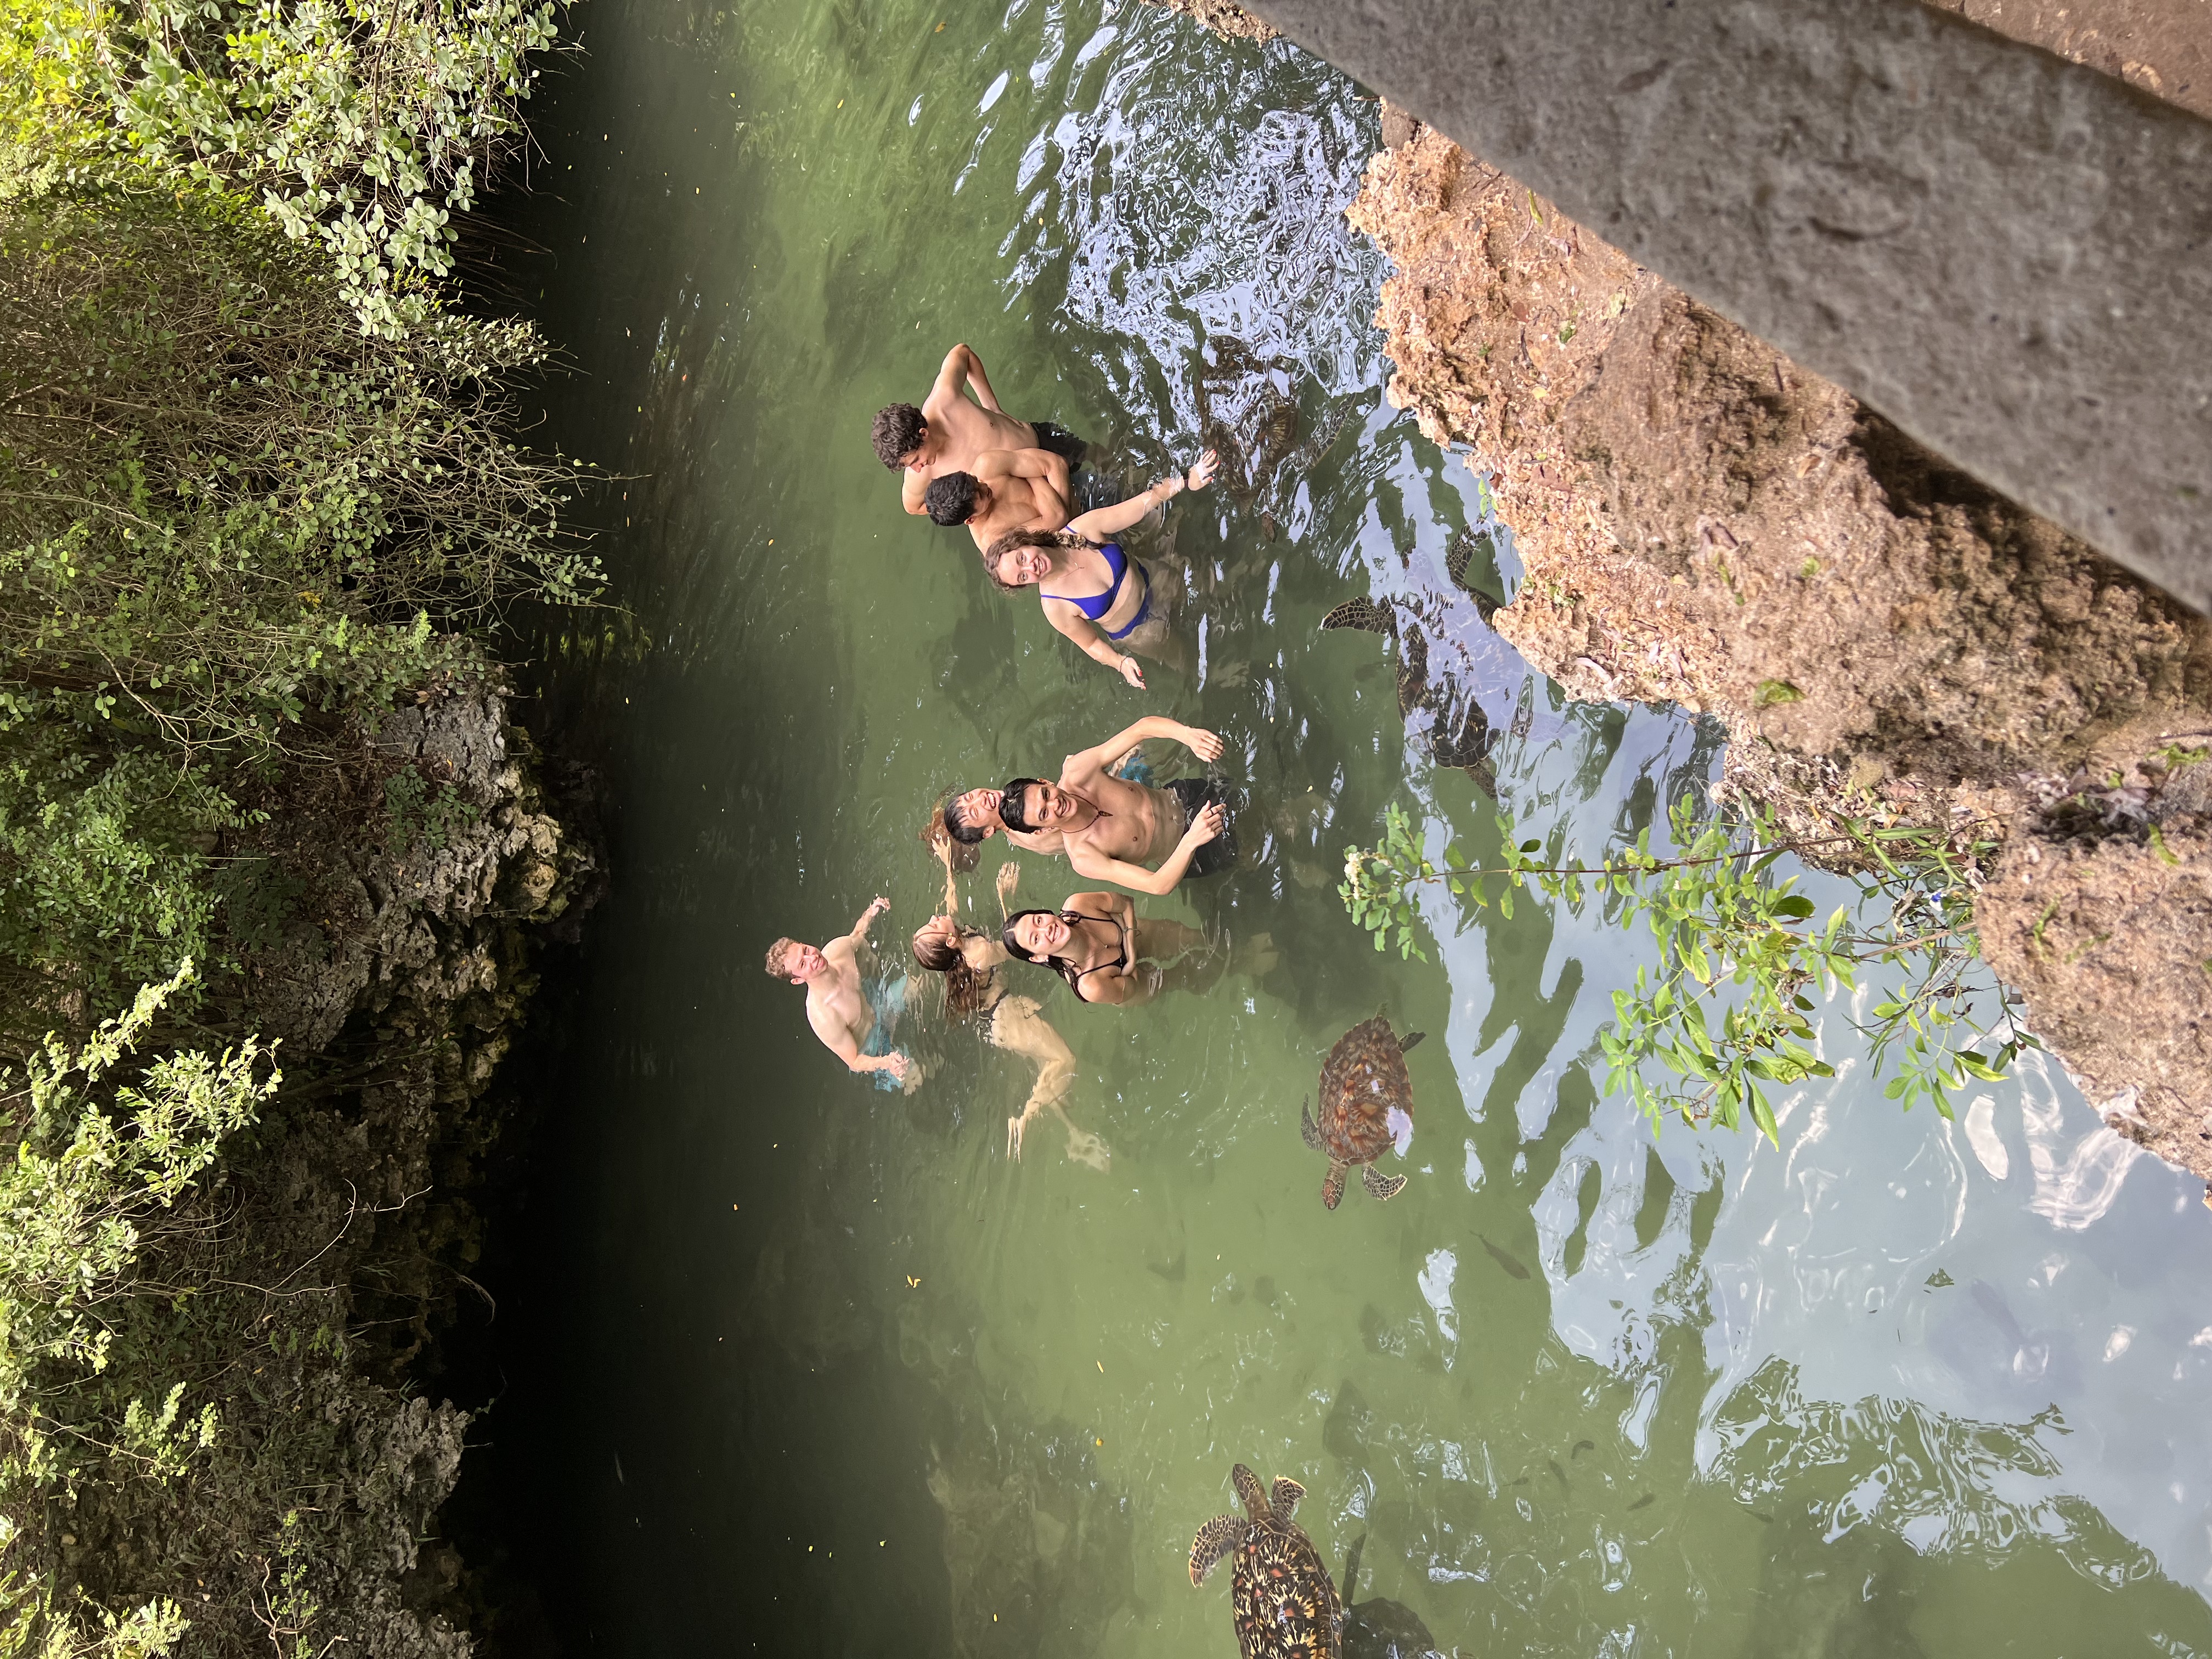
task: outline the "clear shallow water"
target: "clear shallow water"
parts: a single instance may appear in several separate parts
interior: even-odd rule
[[[2116,1143],[2055,1074],[1998,1087],[1958,1125],[1899,1114],[1864,1075],[1839,1004],[1825,1022],[1836,1083],[1791,1102],[1780,1147],[1647,1127],[1590,1086],[1595,1033],[1644,945],[1537,903],[1464,925],[1441,912],[1431,963],[1376,957],[1333,895],[1345,846],[1369,839],[1389,800],[1492,839],[1488,801],[1407,732],[1381,641],[1314,629],[1328,607],[1362,592],[1428,594],[1450,634],[1442,654],[1501,728],[1500,795],[1531,833],[1630,836],[1712,769],[1716,736],[1671,712],[1571,707],[1490,636],[1443,574],[1445,548],[1484,509],[1475,478],[1388,407],[1371,315],[1380,264],[1340,218],[1376,137],[1373,105],[1310,59],[1218,42],[1135,4],[802,3],[731,9],[605,0],[582,14],[587,50],[543,105],[528,282],[577,372],[552,390],[549,435],[626,475],[598,507],[634,623],[547,636],[548,714],[605,750],[618,875],[594,927],[535,1204],[538,1257],[511,1290],[514,1386],[488,1425],[570,1651],[1214,1655],[1233,1652],[1224,1582],[1191,1590],[1182,1558],[1240,1459],[1309,1487],[1301,1520],[1335,1565],[1364,1537],[1358,1600],[1401,1602],[1449,1653],[1777,1655],[2212,1653],[2212,1223],[2186,1182]],[[1106,1171],[1070,1158],[1049,1120],[1012,1165],[1002,1127],[1029,1077],[957,1030],[924,1039],[939,1073],[911,1099],[875,1093],[824,1054],[760,955],[777,933],[826,939],[884,891],[890,951],[930,913],[942,878],[914,831],[939,792],[1035,769],[1150,711],[1222,731],[1258,864],[1146,909],[1279,947],[1280,967],[1125,1015],[1029,982],[1082,1062],[1068,1114],[1112,1151]],[[1247,440],[1226,487],[1178,512],[1201,672],[1127,692],[982,577],[964,538],[903,517],[865,437],[875,406],[924,392],[946,344],[975,343],[1009,410],[1063,422],[1149,470],[1224,433]],[[1296,1114],[1334,1036],[1383,1003],[1431,1039],[1410,1056],[1419,1126],[1405,1193],[1325,1212]],[[1084,883],[1029,860],[1023,898],[1050,903]],[[963,892],[987,920],[997,846]]]

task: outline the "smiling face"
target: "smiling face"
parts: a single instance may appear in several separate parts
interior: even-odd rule
[[[1056,915],[1047,911],[1024,915],[1014,927],[1014,938],[1032,957],[1042,957],[1058,954],[1071,937],[1071,927]]]
[[[959,927],[951,915],[941,915],[933,917],[915,931],[912,942],[918,959],[934,953],[936,949],[957,949]]]
[[[820,949],[811,945],[794,944],[785,955],[784,964],[787,973],[794,984],[805,984],[822,973],[828,966],[827,959]]]
[[[1056,562],[1051,549],[1024,545],[1016,547],[1000,556],[995,566],[995,573],[1001,584],[1016,586],[1040,584],[1056,568]]]
[[[1036,783],[1024,787],[1020,811],[1024,821],[1034,829],[1064,827],[1078,817],[1085,805],[1073,795],[1053,784]]]
[[[998,812],[1001,791],[991,788],[976,788],[963,793],[954,799],[953,805],[957,817],[963,824],[981,831],[985,839],[996,833],[1000,826]]]

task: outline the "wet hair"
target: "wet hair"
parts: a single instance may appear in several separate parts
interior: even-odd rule
[[[1032,908],[1012,914],[1002,928],[1001,941],[1012,957],[1033,964],[1047,967],[1061,977],[1080,1000],[1086,1000],[1081,991],[1081,974],[1073,961],[1063,957],[1031,955],[1019,942],[1017,933],[1018,925],[1030,916],[1054,915],[1073,927],[1085,921],[1097,920],[1073,911]]]
[[[942,815],[943,826],[957,844],[972,848],[977,846],[988,836],[986,827],[969,823],[962,814],[960,805],[961,795],[956,794],[946,800]]]
[[[949,839],[951,843],[950,865],[956,873],[965,873],[975,870],[980,862],[979,845],[984,838],[980,833],[974,833],[972,841],[954,828],[952,816],[954,798],[949,798],[938,808],[933,809],[919,827],[917,838],[934,854],[940,841]]]
[[[886,469],[900,470],[904,458],[920,447],[924,440],[926,422],[921,410],[911,404],[899,404],[881,408],[874,416],[871,438],[876,453]]]
[[[1021,530],[1007,532],[993,542],[981,555],[988,574],[1001,591],[1018,592],[1025,585],[1006,581],[998,572],[1001,560],[1020,548],[1062,549],[1079,544],[1095,545],[1072,532]]]
[[[917,935],[910,946],[915,963],[928,971],[945,975],[946,1006],[954,1015],[969,1018],[981,1012],[993,982],[992,970],[976,971],[968,962],[957,944],[933,935],[926,939]],[[981,936],[978,931],[956,924],[957,939]]]
[[[1026,788],[1031,786],[1043,787],[1043,781],[1033,778],[1016,778],[1005,786],[1000,795],[998,810],[1001,823],[1011,831],[1032,834],[1036,827],[1027,823],[1024,817],[1023,796]]]
[[[786,979],[792,977],[785,965],[788,954],[798,948],[798,942],[786,936],[776,939],[768,950],[765,961],[765,970],[772,976]]]
[[[977,479],[968,472],[954,472],[933,479],[926,489],[925,503],[929,518],[939,526],[951,527],[964,524],[975,514]]]

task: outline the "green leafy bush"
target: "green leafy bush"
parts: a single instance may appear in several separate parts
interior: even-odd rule
[[[334,721],[377,719],[401,692],[481,660],[463,629],[492,621],[512,594],[574,604],[597,594],[598,568],[562,535],[568,469],[531,457],[506,440],[502,376],[538,364],[543,349],[527,327],[439,316],[404,338],[363,336],[313,251],[294,245],[252,209],[203,190],[167,195],[60,189],[0,205],[0,320],[12,347],[0,364],[0,981],[38,1021],[76,1006],[104,1009],[186,956],[216,957],[207,850],[247,818],[236,804],[246,773],[302,763]]]
[[[362,326],[386,337],[407,334],[437,314],[436,281],[453,270],[453,216],[468,212],[503,149],[523,134],[519,108],[538,75],[530,55],[554,46],[567,0],[481,0],[389,5],[300,0],[126,0],[116,5],[72,4],[64,0],[7,0],[0,18],[0,66],[21,89],[13,122],[0,121],[0,194],[80,179],[119,160],[155,175],[241,192],[256,200],[289,236],[318,244]]]
[[[180,1303],[177,1287],[142,1283],[141,1260],[227,1137],[249,1123],[280,1082],[266,1049],[251,1041],[216,1058],[194,1049],[166,1054],[133,1072],[130,1060],[161,1007],[191,978],[190,964],[164,984],[143,988],[131,1009],[74,1050],[50,1039],[7,1099],[15,1153],[0,1176],[0,1528],[14,1556],[42,1552],[56,1499],[73,1501],[86,1481],[112,1486],[172,1481],[216,1439],[221,1424],[211,1401],[186,1409],[187,1381],[171,1374],[146,1326]],[[0,1587],[0,1651],[163,1653],[184,1626],[174,1603],[149,1602],[126,1614],[97,1610],[88,1632],[42,1577],[19,1589],[11,1575]]]
[[[1348,848],[1340,897],[1382,951],[1394,938],[1401,957],[1419,956],[1413,889],[1437,884],[1463,902],[1511,918],[1516,893],[1530,887],[1576,910],[1595,902],[1623,929],[1643,921],[1659,945],[1656,968],[1638,967],[1631,989],[1614,992],[1611,1028],[1599,1034],[1609,1092],[1627,1092],[1656,1125],[1666,1113],[1733,1128],[1747,1116],[1771,1141],[1778,1131],[1769,1090],[1833,1073],[1815,1051],[1813,995],[1881,974],[1885,988],[1866,1027],[1875,1073],[1890,1072],[1885,1092],[1908,1109],[1923,1097],[1951,1116],[1950,1094],[1972,1078],[1995,1081],[2033,1037],[2017,1024],[2014,1000],[1982,967],[1971,912],[1976,870],[1995,850],[1972,827],[1954,836],[1852,822],[1831,837],[1785,839],[1755,806],[1734,816],[1702,816],[1695,801],[1682,801],[1671,814],[1676,854],[1654,854],[1648,828],[1632,846],[1593,865],[1566,862],[1540,837],[1515,842],[1515,825],[1500,818],[1502,849],[1493,867],[1477,867],[1456,840],[1444,852],[1442,869],[1427,859],[1409,820],[1394,803],[1376,848]],[[1785,854],[1814,851],[1863,866],[1858,904],[1838,906],[1826,918],[1775,866]],[[1984,1025],[1975,1009],[1994,1004],[1996,1018]]]

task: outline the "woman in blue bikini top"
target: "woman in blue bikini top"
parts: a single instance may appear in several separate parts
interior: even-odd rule
[[[1036,585],[1047,619],[1095,660],[1119,672],[1132,687],[1145,688],[1144,676],[1136,659],[1115,647],[1153,617],[1151,573],[1141,561],[1129,557],[1112,538],[1185,489],[1203,489],[1213,480],[1219,461],[1209,449],[1187,473],[1160,481],[1127,501],[1079,515],[1060,532],[1016,531],[999,538],[982,554],[987,568],[998,586],[1009,592]]]

